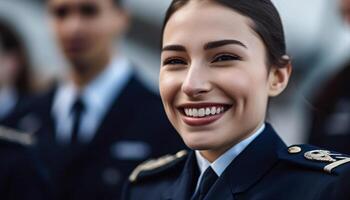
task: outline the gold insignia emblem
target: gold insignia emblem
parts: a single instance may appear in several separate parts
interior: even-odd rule
[[[331,173],[333,169],[337,167],[346,163],[350,162],[350,158],[348,157],[340,156],[343,154],[334,154],[329,151],[325,150],[313,150],[305,153],[304,156],[306,159],[316,161],[328,162],[331,164],[326,165],[324,168],[325,171],[329,173]]]
[[[180,151],[174,155],[166,155],[161,157],[157,159],[148,160],[136,167],[129,177],[129,179],[131,182],[135,182],[140,172],[145,171],[152,170],[160,167],[172,162],[173,161],[186,155],[187,155],[187,151],[185,150],[181,150],[183,151]]]
[[[304,154],[305,158],[309,159],[310,160],[322,161],[329,162],[334,162],[337,160],[333,158],[332,159],[331,155],[341,155],[339,154],[331,154],[330,151],[322,150],[312,150],[314,151],[309,151]]]

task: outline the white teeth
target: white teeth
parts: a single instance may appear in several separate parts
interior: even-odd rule
[[[207,116],[220,114],[224,112],[224,106],[218,107],[212,106],[214,107],[198,108],[185,108],[184,111],[185,115],[191,117],[205,117]]]
[[[206,115],[210,115],[211,111],[210,108],[206,108],[205,116]]]
[[[205,110],[206,109],[202,108],[200,110],[199,108],[198,116],[201,117],[205,116]]]
[[[192,109],[192,116],[194,117],[198,117],[198,110],[196,109]]]
[[[188,116],[189,114],[189,109],[184,109],[186,115]]]
[[[214,107],[211,108],[211,113],[212,115],[216,114],[216,108]]]
[[[218,114],[222,112],[223,112],[224,108],[222,107],[220,107],[216,109],[216,114]]]

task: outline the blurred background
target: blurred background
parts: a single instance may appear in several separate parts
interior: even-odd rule
[[[306,132],[309,128],[309,116],[314,107],[311,102],[312,98],[331,76],[342,69],[343,65],[350,57],[350,29],[343,21],[339,13],[338,1],[322,0],[274,0],[275,4],[279,10],[284,23],[287,41],[288,51],[293,61],[293,75],[290,85],[283,95],[273,100],[271,104],[268,118],[274,125],[282,137],[288,144],[305,142],[307,138]],[[39,0],[0,0],[0,18],[13,26],[20,34],[29,53],[29,59],[33,68],[34,84],[38,91],[45,89],[53,80],[58,79],[65,73],[67,63],[63,58],[52,35],[47,19],[43,1]],[[171,0],[125,0],[124,4],[129,11],[133,21],[131,29],[125,38],[122,48],[128,57],[138,66],[138,72],[142,77],[145,84],[156,92],[158,87],[159,52],[160,31],[163,15]]]

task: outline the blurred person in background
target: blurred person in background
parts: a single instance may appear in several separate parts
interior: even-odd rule
[[[18,124],[36,124],[34,131],[37,135],[40,154],[50,170],[58,198],[66,200],[73,199],[102,199],[106,200],[119,198],[124,180],[134,167],[145,159],[176,151],[183,148],[183,144],[168,121],[162,108],[159,96],[146,89],[134,72],[132,64],[115,46],[113,42],[118,44],[129,25],[127,12],[118,0],[46,0],[52,27],[63,53],[71,65],[65,80],[59,83],[51,90],[36,99],[25,112],[17,114]]]
[[[0,19],[0,124],[10,123],[11,119],[10,118],[11,114],[18,111],[25,105],[33,91],[31,86],[32,84],[30,77],[31,68],[27,52],[24,46],[24,44],[21,38],[16,31],[7,21]]]
[[[329,80],[316,96],[313,101],[314,109],[311,115],[311,123],[309,135],[309,142],[316,145],[350,154],[350,52],[349,54],[349,58],[340,71],[333,76]],[[340,12],[348,25],[350,25],[350,0],[340,0]]]
[[[33,152],[32,149],[34,142],[32,135],[22,133],[0,126],[0,200],[49,200],[53,198],[48,184],[48,178],[45,170],[42,165]]]
[[[341,0],[341,6],[340,10],[341,8],[341,12],[344,18],[349,25],[350,23],[350,0]]]

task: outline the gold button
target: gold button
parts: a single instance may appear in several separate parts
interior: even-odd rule
[[[295,154],[301,152],[301,148],[298,146],[293,146],[288,148],[288,152],[291,154]]]

